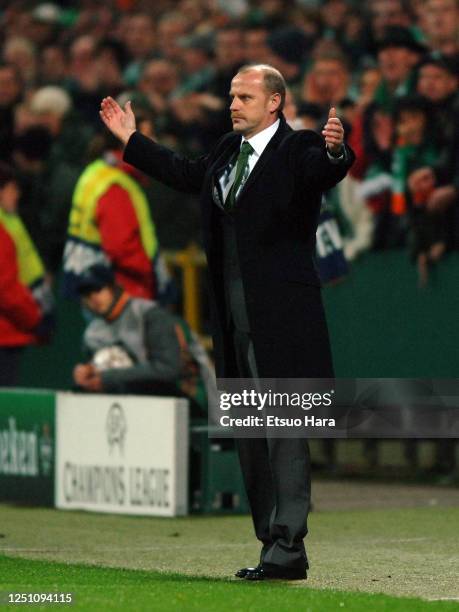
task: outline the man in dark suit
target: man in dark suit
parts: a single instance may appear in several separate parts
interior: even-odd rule
[[[196,160],[187,160],[135,131],[135,119],[129,101],[124,110],[110,97],[102,101],[101,118],[110,130],[125,143],[124,159],[167,185],[184,192],[200,194],[205,248],[208,260],[209,286],[217,376],[221,378],[332,378],[333,370],[327,327],[320,294],[320,285],[312,259],[322,194],[343,178],[353,161],[353,153],[343,142],[343,127],[333,108],[321,136],[309,130],[294,131],[288,126],[282,113],[285,97],[285,82],[281,74],[269,65],[242,67],[232,81],[230,94],[233,131],[220,139],[211,153]],[[238,450],[256,534],[262,545],[259,566],[238,570],[236,576],[249,580],[272,578],[305,579],[308,562],[303,542],[310,503],[310,469],[308,444],[305,439],[263,439],[238,439]]]

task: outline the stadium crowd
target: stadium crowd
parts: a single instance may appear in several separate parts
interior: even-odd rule
[[[109,94],[124,104],[131,99],[142,132],[193,157],[207,150],[229,129],[228,94],[231,79],[241,65],[254,62],[272,64],[284,74],[290,91],[284,115],[293,127],[320,130],[331,106],[335,106],[358,158],[347,178],[326,199],[327,210],[339,227],[345,259],[351,260],[367,249],[406,248],[418,269],[420,285],[428,282],[429,267],[459,245],[459,49],[457,0],[240,0],[155,0],[63,1],[52,3],[4,0],[0,5],[0,125],[1,199],[12,171],[18,192],[15,211],[43,266],[43,277],[49,285],[61,269],[64,249],[72,235],[71,210],[77,200],[83,173],[96,158],[120,166],[120,151],[109,145],[99,114],[100,100]],[[127,188],[137,214],[119,222],[101,209],[108,206],[101,195],[96,214],[101,236],[99,246],[115,267],[123,239],[116,240],[122,226],[153,227],[161,247],[180,248],[200,240],[198,203],[141,176],[133,177],[147,197],[149,211],[138,212],[136,185]],[[140,235],[137,246],[144,274],[155,255]],[[136,295],[149,298],[158,296],[147,280]],[[11,279],[1,272],[0,293],[11,292]],[[121,211],[124,196],[114,189],[109,197]],[[134,286],[124,260],[118,277]],[[326,281],[341,273],[342,263],[333,263],[339,270],[322,272]],[[39,318],[37,312],[29,316],[27,336]]]

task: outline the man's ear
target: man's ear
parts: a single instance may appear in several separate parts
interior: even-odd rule
[[[276,93],[271,95],[270,101],[271,107],[270,111],[271,113],[278,112],[281,102],[281,98],[280,94]]]

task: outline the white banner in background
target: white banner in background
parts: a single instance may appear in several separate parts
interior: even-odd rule
[[[114,513],[161,516],[186,515],[188,507],[188,403],[185,399],[154,397],[59,393],[56,402],[56,504],[57,508],[78,509]]]

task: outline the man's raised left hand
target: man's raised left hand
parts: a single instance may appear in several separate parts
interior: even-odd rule
[[[343,125],[337,116],[335,107],[332,107],[329,112],[327,123],[322,131],[322,135],[324,136],[327,147],[329,151],[332,155],[339,155],[343,151],[344,131]]]

